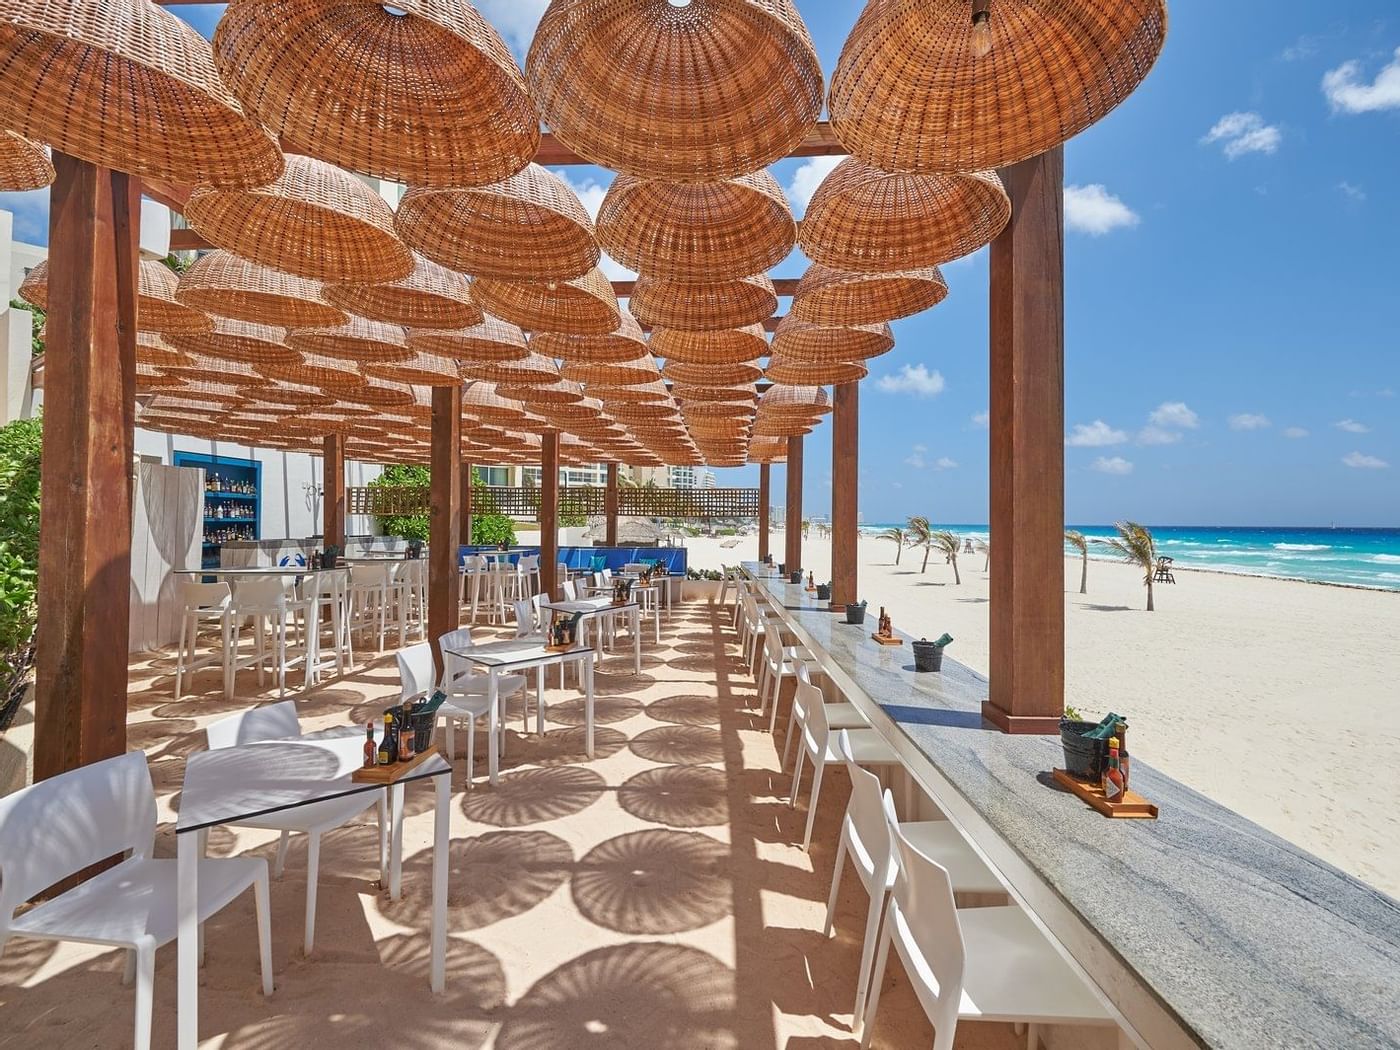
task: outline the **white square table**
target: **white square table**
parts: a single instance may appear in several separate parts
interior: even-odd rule
[[[506,673],[537,669],[537,733],[543,734],[543,704],[539,702],[538,695],[542,688],[541,676],[545,667],[556,664],[562,667],[565,662],[579,662],[585,690],[586,750],[588,758],[594,757],[594,709],[593,648],[584,646],[562,651],[547,650],[542,639],[526,637],[455,648],[447,647],[444,652],[484,668],[488,675],[488,759],[489,781],[493,786],[499,782],[499,736],[497,729],[501,715],[499,701],[499,677]]]
[[[630,593],[634,595],[645,594],[651,596],[647,607],[651,610],[654,624],[654,639],[657,644],[661,642],[660,625],[662,602],[660,583],[654,580],[646,584],[640,583],[640,578],[626,574],[613,577],[631,581]],[[583,589],[589,592],[589,598],[609,596],[609,602],[612,591],[612,584],[584,584]]]
[[[634,663],[634,674],[641,674],[640,605],[636,602],[629,602],[622,604],[614,604],[610,597],[601,596],[571,600],[541,602],[542,608],[569,614],[581,613],[585,619],[599,617],[606,614],[627,612],[629,619],[629,630],[633,641]]]
[[[266,741],[196,753],[187,759],[177,823],[178,941],[178,974],[177,1025],[179,1050],[196,1050],[198,1043],[198,873],[203,831],[211,827],[274,813],[333,798],[384,790],[386,785],[351,781],[351,773],[362,765],[364,736],[353,736]],[[392,829],[390,896],[399,897],[402,859],[402,788],[406,783],[436,778],[430,985],[434,993],[442,992],[445,981],[450,764],[438,755],[424,760],[402,779],[389,787]]]

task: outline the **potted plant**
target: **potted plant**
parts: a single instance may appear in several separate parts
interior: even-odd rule
[[[846,613],[846,623],[851,624],[864,624],[867,602],[863,600],[858,603],[847,603],[845,607]]]

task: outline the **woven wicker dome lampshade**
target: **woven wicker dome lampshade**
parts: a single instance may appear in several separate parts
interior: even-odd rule
[[[831,400],[825,389],[820,385],[786,384],[776,383],[761,395],[759,409],[761,414],[807,417],[815,417],[832,412]]]
[[[668,361],[662,369],[662,375],[668,380],[681,386],[698,387],[714,387],[739,385],[752,383],[762,376],[762,368],[755,362],[748,361],[725,364],[696,364],[680,361]]]
[[[788,314],[779,324],[773,339],[773,354],[794,360],[810,362],[829,362],[862,360],[878,356],[889,351],[894,345],[893,334],[887,324],[851,326],[824,326],[801,321]]]
[[[225,318],[214,318],[211,330],[206,332],[182,333],[167,333],[167,339],[175,348],[186,352],[249,365],[288,364],[300,361],[301,355],[286,345],[287,334],[284,329]]]
[[[319,388],[329,393],[338,393],[349,390],[355,390],[366,385],[367,379],[355,363],[336,358],[313,354],[298,355],[297,361],[286,363],[270,363],[259,366],[258,371],[268,378]]]
[[[1010,217],[1010,202],[998,177],[992,171],[963,175],[890,174],[851,156],[836,166],[819,185],[807,208],[798,236],[803,252],[813,260],[834,268],[863,272],[885,272],[913,270],[952,261],[988,244],[1006,225]]]
[[[416,187],[409,190],[400,203],[395,222],[400,236],[414,249],[450,269],[478,276],[509,280],[566,279],[581,276],[597,265],[600,257],[593,222],[574,191],[559,177],[533,162],[523,170],[503,180],[475,188],[440,189]]]
[[[337,282],[387,283],[407,277],[414,269],[413,255],[394,232],[393,213],[388,204],[363,181],[321,160],[289,154],[283,174],[271,183],[241,192],[200,186],[193,189],[184,211],[190,226],[212,243],[261,264],[314,280]]]
[[[943,302],[948,292],[947,284],[937,267],[874,274],[839,270],[813,262],[801,278],[789,314],[799,320],[827,325],[871,324],[885,322],[917,313]]]
[[[586,158],[621,173],[678,181],[706,181],[754,172],[791,153],[821,114],[823,77],[810,36],[791,0],[552,0],[537,28],[527,60],[526,72],[543,117],[558,139]]]
[[[333,164],[372,176],[421,185],[483,185],[520,171],[537,150],[540,138],[538,116],[518,67],[497,31],[466,0],[404,0],[391,6],[364,0],[232,0],[213,35],[215,59],[224,80],[247,107],[283,139]]]
[[[270,134],[245,115],[216,71],[209,44],[189,25],[149,0],[44,0],[0,0],[0,59],[7,87],[0,95],[0,126],[86,161],[120,171],[187,184],[202,183],[226,187],[256,185],[275,179],[282,169],[282,157]]]
[[[868,368],[859,361],[822,361],[816,362],[775,355],[771,360],[765,372],[766,377],[774,383],[817,384],[840,384],[860,381],[868,375]]]
[[[138,330],[171,334],[211,331],[214,322],[208,315],[181,302],[176,297],[179,279],[171,269],[158,261],[141,260],[138,271]],[[16,292],[19,297],[47,312],[49,308],[48,285],[49,260],[43,260],[30,270]]]
[[[613,332],[621,323],[620,309],[610,281],[596,267],[582,276],[565,281],[509,281],[492,278],[478,278],[472,285],[474,297],[485,311],[528,330],[587,335],[604,335]]]
[[[531,339],[532,346],[538,353],[568,362],[577,363],[589,362],[604,363],[631,360],[648,351],[646,339],[640,326],[627,308],[619,305],[620,323],[612,332],[601,335],[587,335],[541,332],[534,334]]]
[[[657,356],[667,358],[669,363],[681,362],[697,365],[721,365],[751,362],[768,353],[769,345],[762,325],[754,324],[742,328],[702,332],[657,328],[651,333],[650,344],[652,350]]]
[[[193,357],[189,354],[173,347],[158,333],[138,331],[136,335],[136,363],[158,368],[169,368],[187,366],[193,363]]]
[[[638,321],[656,328],[668,328],[691,331],[719,331],[761,323],[776,312],[778,301],[773,283],[766,274],[756,274],[741,279],[703,283],[684,282],[643,276],[638,278],[628,305]]]
[[[946,0],[870,0],[844,45],[832,79],[829,108],[834,133],[852,154],[887,171],[935,173],[989,170],[1032,157],[1060,144],[1106,115],[1143,81],[1163,48],[1167,24],[1165,0]],[[987,15],[974,32],[974,10]]]
[[[339,284],[326,286],[325,297],[333,305],[371,320],[392,324],[430,328],[462,328],[480,323],[483,319],[482,311],[472,300],[469,281],[463,276],[418,254],[413,272],[401,280],[385,284]]]
[[[333,326],[345,323],[347,315],[324,300],[320,283],[266,267],[224,250],[214,250],[201,255],[180,277],[176,297],[185,305],[224,317],[291,328]]]
[[[480,323],[466,328],[449,330],[411,328],[408,333],[408,344],[413,350],[469,362],[512,361],[525,359],[530,353],[524,334],[518,326],[485,315]]]
[[[407,344],[405,333],[401,327],[371,321],[352,315],[346,324],[335,327],[293,330],[287,338],[288,345],[297,350],[360,362],[404,361],[413,356],[414,352]]]
[[[620,175],[613,181],[599,211],[597,225],[599,242],[611,257],[635,270],[657,277],[696,281],[735,278],[766,271],[788,256],[796,240],[796,229],[786,197],[767,169],[729,180],[700,183],[675,183]]]
[[[43,147],[10,131],[0,131],[0,191],[24,191],[41,188],[50,184],[56,175],[48,154]]]
[[[366,375],[380,380],[418,384],[429,387],[456,386],[461,384],[462,378],[459,363],[450,358],[418,352],[408,360],[367,363],[362,368]]]

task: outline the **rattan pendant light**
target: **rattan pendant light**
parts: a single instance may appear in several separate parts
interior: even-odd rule
[[[559,333],[603,335],[613,332],[621,322],[619,307],[610,281],[596,267],[582,276],[565,281],[511,281],[479,277],[473,284],[473,295],[486,311],[530,331],[546,331]]]
[[[416,255],[414,272],[401,280],[385,284],[337,284],[326,286],[325,297],[332,304],[369,319],[391,324],[446,329],[462,328],[480,323],[483,319],[482,311],[472,300],[469,283],[465,277],[420,255]]]
[[[523,170],[499,182],[475,188],[434,189],[417,187],[409,190],[400,203],[395,222],[400,235],[411,247],[448,268],[476,276],[506,279],[567,279],[585,274],[600,261],[593,223],[574,191],[563,180],[534,162]]]
[[[787,315],[779,324],[773,338],[772,347],[774,356],[809,362],[828,362],[861,360],[875,357],[889,351],[894,345],[893,334],[887,324],[832,326],[812,324]]]
[[[279,136],[313,155],[347,169],[400,182],[446,186],[483,185],[518,172],[536,152],[540,139],[538,116],[518,67],[498,32],[466,0],[407,0],[391,5],[363,0],[232,0],[213,35],[217,68],[234,93]]]
[[[696,331],[718,331],[756,324],[773,315],[778,302],[772,281],[766,274],[756,274],[742,279],[705,283],[683,282],[644,276],[638,278],[628,305],[639,321],[652,327]]]
[[[209,332],[215,323],[208,315],[179,301],[176,297],[179,279],[172,270],[159,261],[141,260],[138,271],[137,330],[170,334]],[[28,273],[16,292],[21,298],[47,312],[49,308],[48,281],[48,260],[43,260]]]
[[[456,386],[462,383],[461,371],[458,362],[450,358],[419,352],[407,360],[367,363],[363,365],[364,374],[376,379],[420,385],[430,387]]]
[[[759,378],[763,371],[756,361],[748,361],[723,364],[698,364],[669,360],[661,370],[663,377],[679,386],[683,385],[713,387],[751,383]]]
[[[720,366],[754,361],[768,352],[769,344],[762,326],[757,323],[742,328],[700,332],[661,328],[654,329],[650,338],[651,349],[659,357],[665,358],[670,362],[684,362],[689,364]]]
[[[318,388],[328,393],[337,394],[349,390],[355,390],[365,385],[367,380],[356,364],[342,359],[313,354],[299,355],[297,361],[286,363],[271,363],[259,366],[261,374],[275,380],[290,382]]]
[[[620,324],[612,332],[601,335],[587,335],[540,332],[532,336],[532,345],[539,353],[568,362],[607,362],[631,360],[647,350],[646,338],[640,326],[627,308],[619,305]]]
[[[767,169],[724,181],[678,183],[620,175],[611,184],[599,211],[597,225],[599,242],[611,257],[633,269],[654,277],[706,281],[741,277],[767,270],[788,256],[795,242],[796,229],[785,194]]]
[[[466,328],[449,330],[411,328],[408,333],[408,345],[416,351],[472,362],[521,360],[529,356],[530,351],[520,327],[490,316],[484,316],[480,323]]]
[[[654,382],[661,377],[654,358],[644,350],[636,358],[615,362],[564,362],[560,369],[562,377],[579,382],[604,386],[642,385]]]
[[[990,242],[1005,226],[1010,216],[1010,202],[998,177],[992,171],[963,175],[887,174],[852,156],[838,164],[819,185],[809,204],[800,229],[799,244],[810,259],[835,268],[864,272],[908,271],[955,260]]]
[[[41,188],[50,184],[56,175],[46,150],[40,145],[10,131],[0,131],[0,191],[24,191]]]
[[[307,278],[336,282],[384,283],[402,279],[414,271],[413,255],[394,232],[392,209],[360,179],[325,162],[301,155],[288,155],[284,173],[270,184],[241,192],[196,186],[187,202],[185,214],[190,226],[212,243],[256,262]]]
[[[914,314],[938,304],[948,295],[947,284],[937,267],[885,273],[861,273],[835,269],[813,262],[800,280],[789,315],[806,322],[830,325],[865,324],[885,322]]]
[[[775,355],[770,361],[765,373],[769,380],[776,383],[820,384],[840,384],[859,381],[868,375],[868,368],[859,361],[847,360],[821,361],[816,362]]]
[[[255,323],[265,323],[289,328],[343,325],[347,318],[346,313],[325,301],[320,283],[261,265],[224,250],[214,250],[201,255],[180,277],[176,296],[183,304],[209,313]]]
[[[158,368],[169,368],[192,365],[193,361],[192,355],[173,347],[158,333],[138,331],[136,337],[136,363]]]
[[[1107,114],[1144,80],[1163,47],[1167,21],[1163,0],[870,0],[844,45],[832,79],[829,109],[833,131],[851,153],[887,171],[939,173],[992,169],[1032,157],[1062,143]]]
[[[401,361],[411,358],[415,352],[408,347],[404,331],[401,327],[371,321],[352,315],[346,324],[335,327],[295,330],[289,334],[287,341],[289,346],[301,351],[360,362]]]
[[[270,182],[282,170],[282,157],[268,132],[246,117],[216,71],[209,44],[189,25],[149,0],[0,0],[0,60],[5,87],[0,93],[0,126],[99,166],[184,184],[205,183],[220,186],[248,186]]]
[[[213,319],[212,329],[205,332],[183,333],[167,333],[167,340],[178,349],[194,354],[247,364],[251,366],[273,363],[287,364],[300,361],[300,355],[286,344],[286,331],[280,328],[219,317]]]
[[[542,115],[558,139],[586,158],[618,172],[680,181],[711,180],[754,172],[791,153],[821,114],[822,74],[809,34],[791,0],[552,0],[537,28],[527,60],[527,74]]]

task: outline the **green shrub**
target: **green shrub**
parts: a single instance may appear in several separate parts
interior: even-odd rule
[[[492,546],[502,543],[513,545],[516,541],[514,522],[508,517],[497,513],[495,501],[489,494],[475,469],[472,473],[473,497],[472,544]],[[429,540],[430,525],[428,514],[392,515],[379,518],[378,523],[384,534],[424,542]],[[431,477],[429,469],[418,465],[392,465],[385,468],[379,477],[369,483],[374,487],[430,487]]]
[[[40,490],[41,420],[19,420],[0,429],[0,714],[5,710],[7,700],[27,674],[32,660],[32,643],[36,620],[36,594]]]

